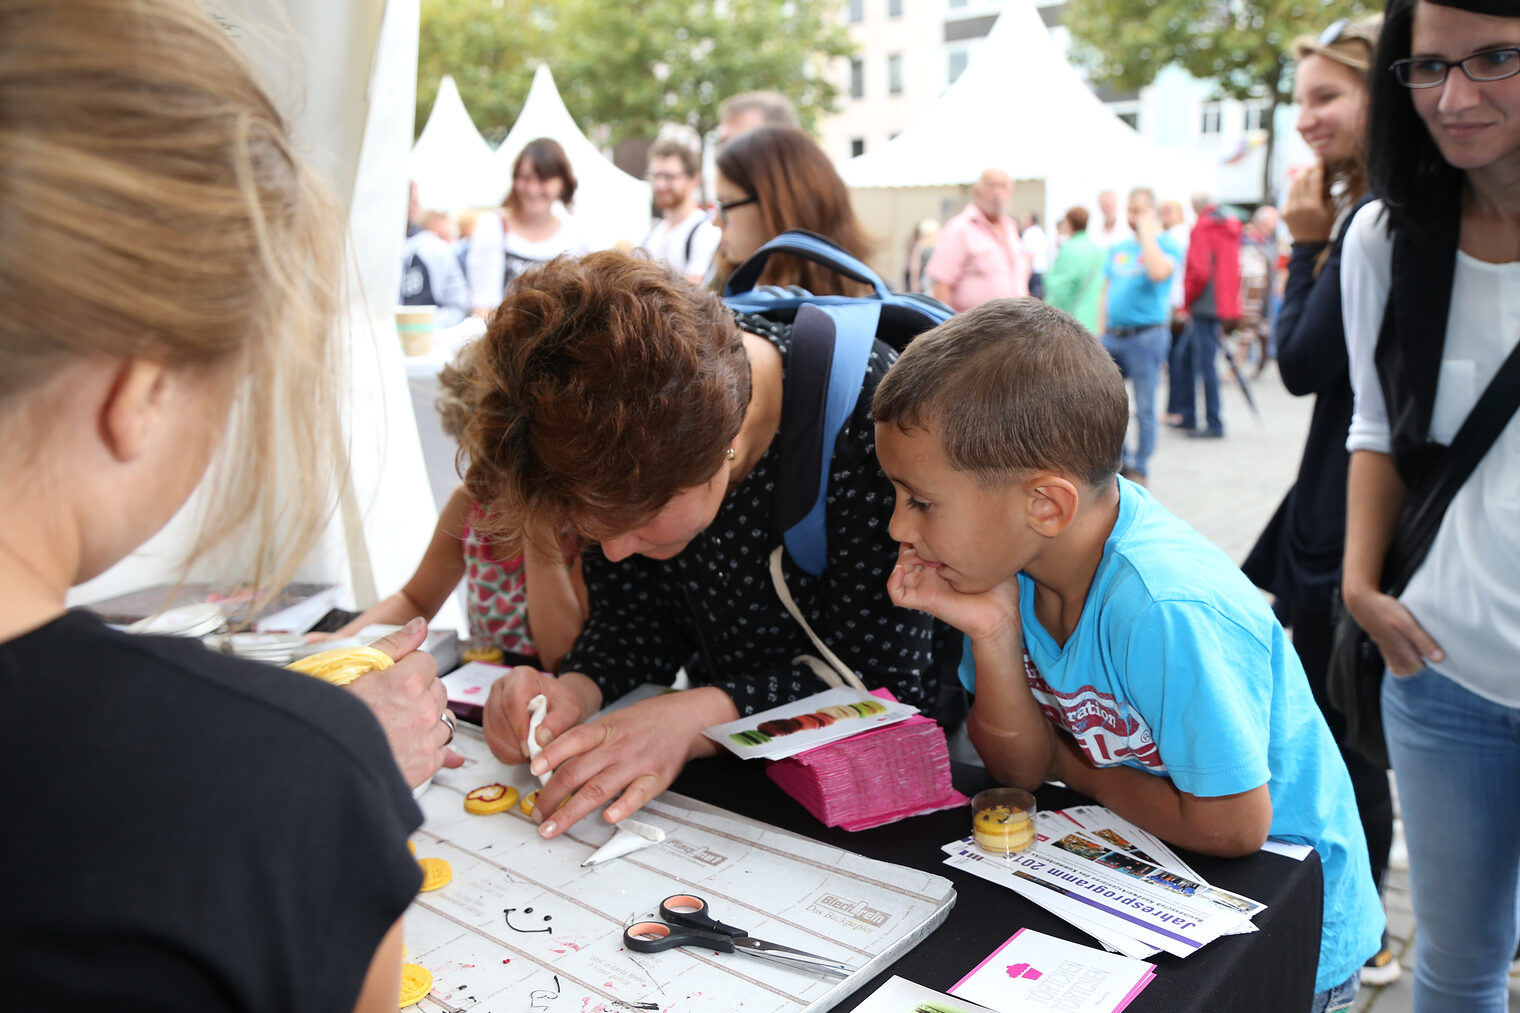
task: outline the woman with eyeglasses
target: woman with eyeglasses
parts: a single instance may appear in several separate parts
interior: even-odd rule
[[[1388,751],[1396,774],[1409,850],[1413,905],[1419,929],[1414,1008],[1418,1011],[1503,1011],[1517,935],[1517,884],[1520,878],[1520,427],[1513,417],[1442,514],[1428,551],[1398,598],[1383,593],[1381,581],[1393,533],[1410,493],[1423,483],[1520,337],[1520,9],[1513,0],[1391,0],[1374,66],[1367,155],[1372,190],[1383,197],[1359,211],[1347,235],[1342,271],[1344,316],[1355,402],[1348,443],[1351,452],[1343,591],[1347,607],[1380,648],[1386,667],[1381,698]]]
[[[529,267],[565,253],[586,253],[588,246],[574,223],[553,213],[556,202],[570,210],[578,184],[564,149],[552,138],[539,138],[529,142],[514,161],[512,183],[499,213],[481,215],[466,256],[466,270],[475,316],[486,316],[497,308],[514,279]]]
[[[1304,36],[1292,44],[1297,62],[1293,98],[1300,111],[1296,128],[1318,158],[1291,180],[1283,217],[1294,239],[1282,305],[1277,321],[1279,371],[1289,393],[1316,398],[1308,435],[1296,480],[1242,567],[1258,586],[1271,591],[1305,668],[1315,698],[1337,742],[1345,743],[1345,716],[1329,703],[1325,683],[1332,633],[1331,595],[1340,582],[1345,535],[1347,453],[1344,439],[1352,417],[1352,395],[1342,318],[1340,275],[1346,228],[1355,210],[1367,200],[1365,152],[1369,73],[1381,23],[1341,20],[1316,37]],[[1392,840],[1393,812],[1386,770],[1342,744],[1342,754],[1351,775],[1375,883],[1381,888]],[[1386,945],[1361,970],[1362,984],[1381,985],[1397,980],[1402,968]]]
[[[717,154],[715,192],[717,222],[722,230],[717,276],[720,282],[767,241],[789,229],[804,229],[828,238],[861,260],[869,259],[873,247],[851,206],[848,190],[824,152],[808,134],[798,128],[770,126],[747,131],[726,144]],[[759,280],[760,285],[799,286],[816,295],[863,295],[868,289],[810,262],[787,255],[772,256]]]

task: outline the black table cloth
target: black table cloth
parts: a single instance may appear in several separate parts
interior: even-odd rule
[[[1096,947],[1097,941],[1008,889],[943,864],[942,845],[969,833],[970,806],[919,816],[869,830],[852,832],[826,827],[766,778],[762,764],[724,756],[689,763],[673,790],[848,851],[942,875],[953,882],[958,897],[945,922],[915,948],[835,1008],[849,1011],[893,974],[944,992],[1021,927]],[[1152,958],[1157,976],[1128,1009],[1134,1013],[1176,1013],[1182,1011],[1293,1013],[1307,1010],[1312,999],[1322,916],[1322,874],[1318,854],[1312,853],[1302,862],[1266,852],[1237,859],[1212,858],[1176,849],[1210,883],[1269,905],[1254,920],[1260,932],[1219,938],[1185,959],[1162,953]],[[955,763],[953,770],[954,785],[968,796],[995,783],[983,768]],[[1090,801],[1066,789],[1048,785],[1036,794],[1041,809],[1054,810]]]

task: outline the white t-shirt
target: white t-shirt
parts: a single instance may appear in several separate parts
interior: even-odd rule
[[[1181,263],[1185,265],[1190,236],[1190,230],[1185,221],[1166,229],[1166,234],[1172,237],[1181,253]],[[1170,305],[1174,310],[1182,308],[1184,304],[1184,284],[1185,270],[1178,270],[1173,272],[1172,285],[1170,295]]]
[[[1427,556],[1399,599],[1445,652],[1446,660],[1429,666],[1477,695],[1509,707],[1520,706],[1520,480],[1520,416],[1515,415],[1449,505]],[[1494,265],[1458,252],[1429,438],[1448,445],[1520,336],[1520,261]],[[1355,402],[1347,449],[1390,452],[1390,429],[1374,358],[1390,284],[1392,243],[1377,200],[1358,211],[1347,234],[1341,267],[1343,316]]]
[[[1050,253],[1049,244],[1045,232],[1041,226],[1035,224],[1024,230],[1020,238],[1031,259],[1031,272],[1037,274],[1042,274],[1049,270],[1050,262]]]
[[[684,277],[699,280],[706,275],[722,236],[721,229],[711,222],[707,212],[699,207],[672,226],[664,217],[659,218],[640,245],[653,259],[667,264]]]
[[[1105,228],[1101,214],[1093,218],[1088,230],[1088,234],[1100,248],[1106,251],[1117,243],[1131,236],[1132,232],[1124,218],[1117,218],[1112,228]]]
[[[534,264],[543,262],[564,253],[581,254],[590,250],[572,219],[561,218],[559,230],[546,239],[531,242],[516,232],[505,233],[500,213],[485,213],[480,216],[466,256],[465,267],[473,304],[476,309],[495,309],[504,298],[506,283]]]

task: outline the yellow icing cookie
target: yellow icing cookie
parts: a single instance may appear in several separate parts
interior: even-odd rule
[[[539,790],[535,790],[523,797],[519,805],[520,810],[525,814],[531,816],[536,806]],[[556,808],[556,811],[563,808],[570,800],[571,796],[566,796]]]
[[[416,855],[417,849],[416,843],[410,840],[408,842],[408,846],[410,853],[414,856]]]
[[[388,654],[371,647],[340,648],[319,652],[298,660],[285,667],[290,670],[313,676],[337,686],[343,686],[368,673],[387,669],[395,663]]]
[[[447,884],[452,878],[452,870],[450,864],[444,859],[429,857],[420,859],[418,863],[424,873],[424,880],[420,889],[422,893],[438,889]]]
[[[399,1008],[405,1008],[418,1002],[430,993],[433,983],[433,976],[431,972],[420,965],[404,963],[402,967]]]
[[[473,814],[491,814],[505,811],[518,802],[519,793],[516,788],[497,783],[493,783],[473,790],[466,795],[464,802],[465,810]]]

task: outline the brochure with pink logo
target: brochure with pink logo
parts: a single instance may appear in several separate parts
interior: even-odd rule
[[[1065,1013],[1120,1013],[1149,983],[1156,973],[1152,964],[1085,946],[1022,928],[951,989],[950,994],[1002,1013],[1025,1013],[1042,1010],[1059,1010]]]

